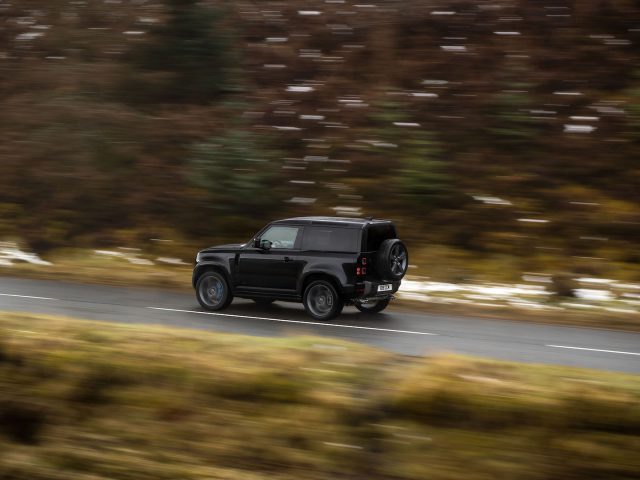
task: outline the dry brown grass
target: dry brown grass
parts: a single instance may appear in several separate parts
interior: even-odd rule
[[[409,359],[368,347],[317,337],[259,338],[132,325],[115,325],[50,317],[7,314],[0,316],[0,476],[5,479],[244,479],[457,479],[637,478],[640,467],[640,377],[585,370],[523,365],[460,357]]]

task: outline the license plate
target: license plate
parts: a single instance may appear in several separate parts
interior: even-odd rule
[[[378,292],[391,291],[392,289],[392,285],[390,284],[382,284],[378,286],[377,290]]]

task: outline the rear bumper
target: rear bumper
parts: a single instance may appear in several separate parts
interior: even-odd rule
[[[398,290],[401,284],[401,281],[383,280],[368,280],[345,286],[341,290],[341,294],[346,301],[361,300],[372,298],[386,298],[393,297]],[[378,291],[379,285],[391,285],[391,290]]]
[[[358,285],[357,292],[359,298],[385,298],[391,296],[398,291],[401,281],[364,281],[362,286]],[[391,289],[387,290],[379,291],[379,287],[382,285],[391,285]]]

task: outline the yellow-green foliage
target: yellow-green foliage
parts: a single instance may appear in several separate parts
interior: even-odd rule
[[[636,478],[640,472],[640,377],[594,371],[514,364],[461,357],[405,358],[364,346],[316,337],[260,338],[143,326],[127,326],[7,313],[0,316],[0,479],[226,479],[230,480],[355,478],[378,479],[479,479]]]

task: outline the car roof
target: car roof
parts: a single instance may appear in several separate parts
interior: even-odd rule
[[[349,227],[358,227],[362,228],[366,225],[370,224],[391,223],[389,220],[385,220],[369,218],[332,217],[324,216],[309,216],[305,217],[298,217],[283,219],[272,222],[278,224],[283,223],[287,223],[319,225],[325,225]]]

